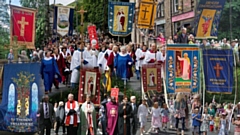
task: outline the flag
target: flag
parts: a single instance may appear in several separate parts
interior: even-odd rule
[[[162,92],[162,88],[161,73],[161,65],[159,64],[144,64],[142,67],[141,76],[143,77],[141,77],[142,79],[144,92],[152,91],[161,92]]]
[[[166,85],[168,93],[183,92],[196,92],[199,90],[200,84],[200,62],[199,49],[197,45],[193,45],[185,44],[187,45],[181,44],[177,44],[173,45],[167,45],[166,69]]]
[[[98,49],[98,39],[96,30],[96,26],[95,25],[92,25],[88,26],[88,32],[91,46],[92,45],[96,45],[96,49]]]
[[[4,72],[3,89],[2,102],[0,106],[0,124],[1,122],[0,130],[3,130],[13,132],[37,132],[38,128],[37,113],[39,108],[38,106],[41,99],[42,94],[40,88],[40,78],[41,78],[39,73],[40,69],[40,63],[23,63],[21,64],[8,64],[4,65]]]
[[[53,33],[55,34],[59,34],[60,36],[64,36],[69,35],[67,36],[72,36],[73,32],[73,23],[74,9],[71,7],[56,5],[55,4],[54,20],[53,29]]]
[[[14,37],[17,37],[17,45],[26,45],[26,48],[29,49],[35,49],[35,22],[36,10],[34,9],[27,8],[10,5],[11,13],[11,21],[10,39],[10,43],[12,46],[15,41]]]
[[[215,93],[223,93],[230,94],[232,93],[233,85],[233,67],[234,63],[233,50],[211,50],[207,49],[209,50],[203,50],[203,54],[204,72],[206,89],[208,92]]]
[[[154,22],[156,15],[156,8],[157,2],[156,4],[155,0],[141,0],[140,5],[139,13],[138,16],[137,27],[141,29],[154,29],[154,24],[155,20]]]
[[[201,0],[198,5],[195,18],[195,32],[196,38],[217,38],[218,32],[218,27],[225,3],[225,0]]]
[[[107,90],[107,92],[111,91],[111,76],[109,71],[105,71],[105,75],[104,80],[102,84],[105,90]]]
[[[134,19],[135,3],[121,2],[109,2],[108,9],[108,23],[109,33],[114,36],[128,36],[132,31],[133,21]]]

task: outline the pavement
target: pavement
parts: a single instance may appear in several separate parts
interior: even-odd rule
[[[171,126],[169,124],[168,127],[166,130],[160,129],[162,130],[158,133],[153,133],[151,129],[151,114],[148,118],[148,121],[146,126],[145,129],[146,133],[145,131],[144,135],[176,135],[176,131],[172,129],[168,128]],[[133,77],[130,82],[128,82],[132,89],[136,91],[140,92],[141,88],[140,81],[135,78],[137,77]],[[13,133],[2,131],[0,131],[0,135],[38,135],[38,133]],[[69,89],[69,88],[63,85],[60,85],[60,89],[59,90],[55,89],[52,90],[52,93],[49,94],[50,96],[58,93],[62,91],[68,91]],[[231,126],[231,130],[229,134],[230,135],[234,135],[234,128],[235,127]],[[190,135],[192,134],[190,130],[184,132],[184,135]],[[216,132],[208,132],[208,135],[218,135],[218,133]],[[62,135],[63,134],[62,129],[60,127],[58,135]],[[101,131],[99,128],[97,135],[102,135],[101,132]],[[55,135],[55,133],[53,129],[51,131],[51,135]],[[136,135],[140,135],[140,133],[139,128]],[[180,125],[182,124],[179,124],[180,128],[181,127]],[[43,87],[43,86],[44,85],[40,86]]]

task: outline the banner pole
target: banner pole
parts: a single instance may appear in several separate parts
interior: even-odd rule
[[[203,94],[203,110],[204,110],[204,103],[205,103],[205,93],[206,91],[205,91],[205,76],[203,71],[203,64],[201,64],[201,73],[203,77],[202,77],[202,83],[200,83],[200,87],[201,88],[200,91],[202,92],[200,94]],[[202,54],[201,56],[203,55],[201,50],[201,54]],[[201,57],[201,59],[204,57]],[[204,85],[201,87],[201,85]],[[201,79],[200,80],[201,80]],[[204,111],[203,112],[204,112]]]

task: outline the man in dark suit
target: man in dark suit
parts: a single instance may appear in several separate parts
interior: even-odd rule
[[[131,126],[131,135],[136,135],[136,134],[138,127],[139,121],[137,117],[138,109],[137,105],[136,104],[136,97],[135,96],[131,96],[130,100],[131,100],[132,111]]]
[[[178,36],[177,43],[183,43],[188,44],[189,40],[188,41],[187,29],[183,27],[182,30],[181,34],[179,35]]]
[[[46,95],[43,97],[43,101],[39,108],[39,112],[38,112],[40,116],[39,121],[40,131],[40,135],[44,135],[44,131],[46,128],[46,135],[50,135],[51,133],[51,129],[52,125],[54,122],[55,118],[55,114],[53,106],[50,102],[49,104],[49,99],[48,95]]]

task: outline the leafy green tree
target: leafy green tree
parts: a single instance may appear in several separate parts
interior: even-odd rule
[[[221,19],[219,25],[218,38],[221,39],[225,38],[225,37],[229,39],[231,38],[230,29],[230,23],[229,19],[230,15],[230,5],[229,0],[227,0],[225,5],[224,8]],[[232,5],[231,3],[232,11],[232,21],[231,23],[232,27],[232,31],[233,39],[238,38],[239,38],[240,32],[239,17],[240,19],[240,0],[232,0]]]

